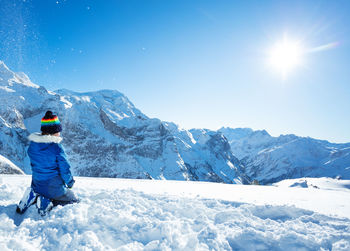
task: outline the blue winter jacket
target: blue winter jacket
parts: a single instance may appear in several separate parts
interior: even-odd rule
[[[28,150],[28,154],[30,159],[32,170],[32,187],[35,192],[51,199],[59,197],[65,194],[67,190],[67,187],[72,187],[74,183],[73,177],[70,171],[70,165],[67,159],[62,146],[60,143],[63,138],[49,135],[42,135],[38,133],[29,135],[30,144]]]

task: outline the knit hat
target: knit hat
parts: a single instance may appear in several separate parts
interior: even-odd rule
[[[41,120],[41,130],[43,134],[54,134],[62,131],[61,123],[60,122],[57,115],[54,115],[51,111],[47,111],[45,114],[45,115]]]

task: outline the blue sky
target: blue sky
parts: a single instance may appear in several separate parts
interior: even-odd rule
[[[0,0],[0,57],[13,71],[23,71],[36,83],[52,90],[66,88],[77,91],[89,91],[101,89],[115,89],[125,94],[146,115],[174,122],[185,128],[202,128],[217,129],[223,126],[265,129],[274,136],[290,133],[338,142],[350,142],[350,73],[349,69],[350,51],[350,1],[189,1],[160,1],[143,1],[35,0]],[[303,54],[301,58],[302,64],[289,73],[287,78],[283,79],[278,71],[268,66],[268,50],[286,35],[299,42],[303,47],[309,50],[332,43],[327,49]]]

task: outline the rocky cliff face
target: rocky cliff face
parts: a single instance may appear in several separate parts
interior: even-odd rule
[[[225,135],[229,142],[233,154],[239,158],[245,167],[245,172],[249,179],[258,181],[264,184],[282,180],[303,177],[341,177],[345,179],[350,179],[350,144],[336,144],[325,141],[291,135],[282,135],[278,137],[272,137],[265,131],[254,131],[248,128],[239,128],[235,129],[227,128],[223,128],[218,130]]]
[[[0,154],[7,158],[27,173],[31,170],[26,152],[28,134],[40,130],[40,120],[46,110],[51,110],[58,114],[63,127],[62,135],[64,139],[62,143],[65,147],[75,175],[101,177],[114,177],[152,179],[165,179],[210,181],[230,183],[242,183],[241,173],[242,165],[231,153],[226,139],[220,132],[202,131],[200,140],[196,140],[190,132],[179,128],[175,124],[149,118],[140,111],[122,94],[116,91],[107,90],[85,93],[78,93],[67,90],[59,90],[55,92],[48,91],[43,87],[33,84],[25,74],[18,74],[11,71],[1,61],[0,66],[0,101],[2,105],[0,109]]]

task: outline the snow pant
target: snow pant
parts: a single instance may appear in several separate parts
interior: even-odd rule
[[[69,204],[78,203],[80,201],[76,196],[72,190],[68,189],[67,189],[66,193],[63,195],[52,199],[53,206],[61,205],[63,206]]]

